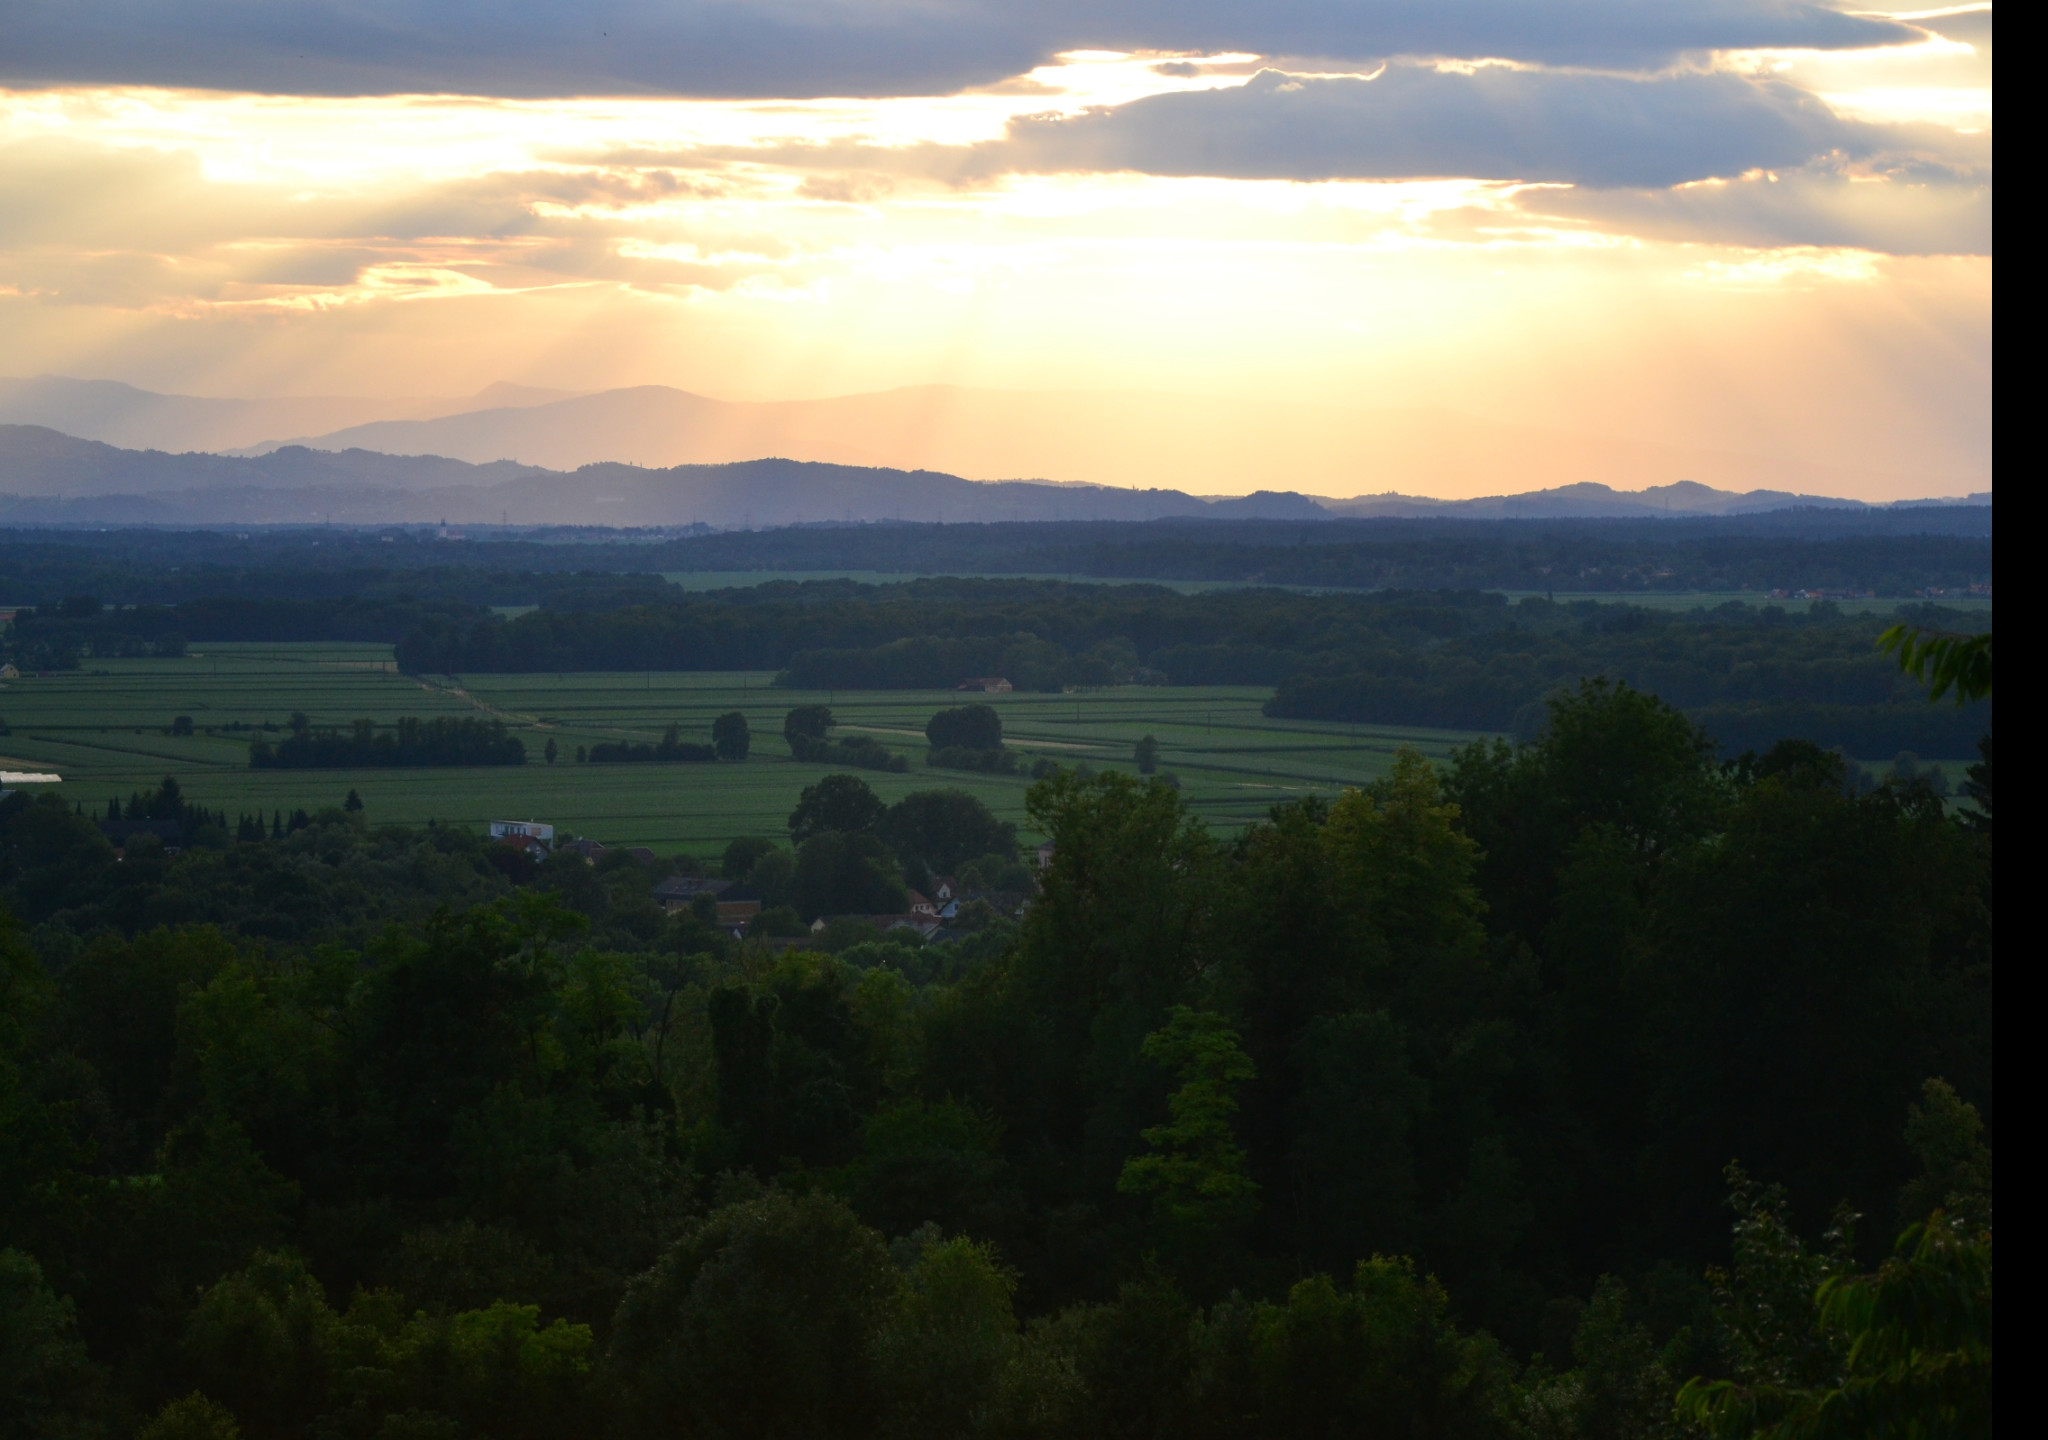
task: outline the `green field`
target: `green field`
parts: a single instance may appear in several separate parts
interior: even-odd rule
[[[484,823],[493,819],[535,819],[606,842],[708,855],[741,833],[780,836],[800,790],[833,768],[790,760],[781,737],[782,716],[796,703],[829,702],[843,727],[868,732],[912,761],[908,774],[860,772],[885,800],[941,784],[969,788],[1005,818],[1023,822],[1026,780],[925,768],[922,726],[936,708],[985,697],[1002,712],[1009,742],[1024,754],[1131,771],[1131,745],[1146,732],[1161,740],[1163,768],[1178,775],[1195,812],[1220,830],[1239,827],[1290,795],[1329,793],[1382,775],[1403,744],[1437,757],[1469,737],[1455,732],[1270,720],[1258,713],[1269,692],[1259,687],[1125,687],[1068,695],[962,696],[949,692],[806,692],[770,689],[765,672],[468,676],[457,685],[400,676],[382,645],[207,645],[181,660],[92,661],[81,672],[0,683],[0,711],[12,733],[0,738],[0,769],[60,773],[59,793],[92,809],[174,774],[193,800],[230,813],[329,806],[358,789],[373,823]],[[518,728],[532,760],[525,767],[322,771],[248,769],[248,732],[224,732],[231,723],[283,725],[296,709],[319,725],[416,715],[488,713]],[[576,765],[575,747],[607,739],[655,740],[670,722],[680,722],[685,739],[705,740],[715,714],[745,711],[755,735],[754,755],[743,764]],[[180,738],[164,733],[176,715],[191,716],[196,734]],[[539,762],[546,738],[555,737],[564,759],[552,768]]]

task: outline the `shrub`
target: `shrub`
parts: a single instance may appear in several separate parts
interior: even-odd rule
[[[974,704],[937,712],[926,725],[925,734],[934,752],[961,749],[992,751],[1003,747],[1002,721],[994,708],[986,704]]]

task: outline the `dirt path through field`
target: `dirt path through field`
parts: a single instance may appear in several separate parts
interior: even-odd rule
[[[505,722],[539,730],[552,730],[560,727],[542,721],[539,717],[501,709],[475,697],[458,683],[437,684],[423,677],[415,676],[414,681],[423,691],[455,698],[489,716]]]

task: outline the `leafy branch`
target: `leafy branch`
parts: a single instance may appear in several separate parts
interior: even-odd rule
[[[1992,696],[1992,633],[1971,634],[1925,629],[1902,623],[1887,629],[1878,639],[1879,650],[1897,655],[1900,669],[1930,686],[1930,699],[1937,701],[1953,690],[1957,705]]]

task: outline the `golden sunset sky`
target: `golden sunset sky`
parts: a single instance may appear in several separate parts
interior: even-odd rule
[[[1878,471],[1864,499],[1991,488],[1991,7],[1882,13],[1750,0],[1406,0],[1396,3],[1022,5],[981,0],[532,4],[89,1],[9,6],[0,51],[0,375],[101,377],[188,395],[460,396],[497,382],[582,391],[658,383],[730,400],[804,399],[936,383],[1011,391],[1166,392],[1320,415],[1421,406],[1503,423]]]

